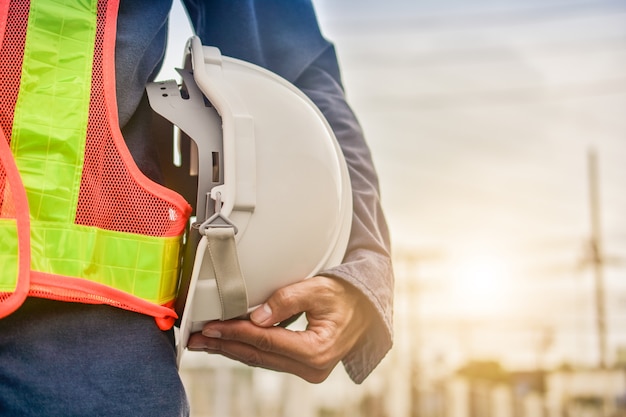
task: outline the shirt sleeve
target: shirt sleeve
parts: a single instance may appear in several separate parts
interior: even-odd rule
[[[344,280],[360,290],[371,305],[375,315],[361,340],[343,360],[347,372],[355,383],[363,382],[392,346],[393,287],[394,280],[390,254],[389,233],[381,205],[378,179],[369,149],[358,121],[346,100],[334,46],[321,34],[313,6],[309,0],[266,0],[256,2],[252,0],[234,2],[227,0],[183,0],[196,32],[204,44],[217,46],[224,55],[245,60],[269,69],[296,85],[319,107],[333,129],[348,164],[353,196],[353,214],[350,239],[343,263],[339,266],[322,272],[322,275]]]
[[[358,383],[362,382],[383,358],[392,345],[393,273],[390,257],[389,233],[381,205],[378,180],[369,149],[359,124],[352,110],[346,101],[343,91],[340,85],[325,68],[337,64],[334,49],[331,45],[304,71],[295,84],[312,99],[328,120],[336,136],[347,162],[351,181],[353,198],[353,214],[350,237],[345,258],[340,266],[321,272],[320,274],[345,280],[361,291],[373,306],[376,313],[362,339],[343,361],[345,368],[352,379]]]

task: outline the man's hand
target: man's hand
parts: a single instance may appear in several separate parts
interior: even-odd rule
[[[317,276],[277,290],[266,302],[251,313],[250,320],[215,321],[206,324],[202,332],[191,335],[188,345],[189,350],[197,351],[202,350],[212,353],[217,353],[251,366],[255,366],[294,374],[312,383],[319,383],[325,380],[337,364],[355,345],[365,330],[368,322],[371,318],[371,306],[362,294],[349,284],[340,280],[321,276]],[[294,331],[274,325],[302,312],[306,314],[308,325],[305,331]]]

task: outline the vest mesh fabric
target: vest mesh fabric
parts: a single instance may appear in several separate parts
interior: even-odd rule
[[[0,140],[5,140],[8,147],[10,141],[13,118],[13,111],[17,98],[22,60],[22,54],[24,42],[24,34],[27,23],[28,14],[23,11],[28,9],[30,3],[26,2],[17,3],[13,2],[9,5],[0,5],[0,13],[8,13],[3,37],[0,41],[0,129]],[[0,158],[0,220],[15,220],[17,216],[14,196],[11,184],[8,179],[8,165]],[[7,304],[22,296],[14,290],[8,291],[0,289],[0,303]],[[14,255],[10,253],[0,253],[0,258],[5,269],[7,264],[16,267],[20,263],[15,259],[6,259]],[[17,271],[0,270],[0,273],[9,274],[17,274]]]
[[[15,206],[10,186],[7,181],[7,173],[2,160],[0,160],[0,221],[6,219],[11,220],[15,219],[16,215]],[[6,302],[13,296],[14,292],[0,291],[0,303]],[[0,263],[9,263],[3,257],[11,255],[0,253]]]
[[[26,29],[28,21],[28,10],[30,5],[28,1],[22,2],[10,2],[6,25],[1,41],[0,54],[0,103],[0,124],[6,140],[10,142],[12,130],[13,116],[19,90]]]
[[[90,111],[83,174],[79,197],[76,224],[98,227],[103,229],[154,236],[174,236],[181,233],[181,219],[185,224],[185,216],[179,209],[140,186],[133,178],[114,141],[110,125],[111,120],[117,121],[117,115],[110,114],[110,109],[105,102],[103,55],[104,29],[105,1],[99,1],[98,19],[91,91]]]

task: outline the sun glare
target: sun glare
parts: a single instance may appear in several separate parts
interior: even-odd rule
[[[455,309],[461,314],[481,317],[505,312],[507,305],[510,301],[511,292],[512,268],[509,261],[506,257],[489,252],[489,253],[476,254],[459,258],[454,264],[452,271],[451,282],[452,286],[451,291]]]

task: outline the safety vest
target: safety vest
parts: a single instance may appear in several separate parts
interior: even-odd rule
[[[107,304],[153,316],[162,329],[171,328],[177,315],[172,310],[177,291],[182,236],[192,209],[181,196],[149,180],[137,168],[127,148],[119,128],[115,89],[115,64],[114,59],[116,20],[119,0],[64,1],[60,0],[0,1],[0,172],[0,318],[11,314],[29,296],[84,303]]]

